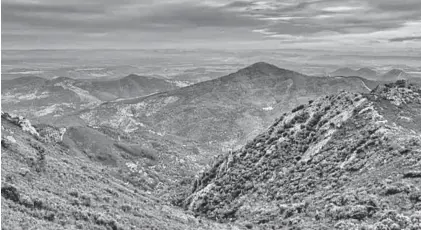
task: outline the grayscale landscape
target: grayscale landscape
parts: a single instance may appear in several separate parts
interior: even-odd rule
[[[1,229],[181,229],[304,229],[419,230],[421,226],[421,22],[421,1],[363,0],[236,1],[152,0],[98,1],[2,0],[1,94]]]

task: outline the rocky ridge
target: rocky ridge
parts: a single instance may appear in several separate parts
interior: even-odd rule
[[[284,114],[267,130],[238,150],[221,156],[214,162],[211,169],[202,174],[195,182],[190,195],[184,201],[185,208],[203,216],[223,222],[237,222],[248,228],[265,229],[293,228],[302,229],[421,229],[421,116],[420,87],[403,81],[375,88],[371,93],[363,94],[345,92],[320,98],[305,105],[298,106],[289,113]]]

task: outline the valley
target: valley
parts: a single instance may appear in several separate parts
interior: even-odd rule
[[[51,221],[56,229],[85,225],[129,230],[128,226],[141,226],[145,228],[172,229],[211,229],[278,228],[283,226],[321,229],[325,226],[377,226],[382,217],[374,216],[362,202],[333,206],[345,214],[331,213],[330,209],[323,209],[329,202],[320,198],[343,199],[337,194],[350,187],[352,191],[369,191],[374,194],[377,203],[390,197],[380,198],[381,190],[358,186],[358,181],[369,180],[362,175],[368,170],[377,179],[387,177],[376,171],[371,172],[384,158],[378,158],[373,151],[390,151],[390,145],[398,151],[408,151],[415,160],[400,173],[415,172],[419,147],[419,114],[420,92],[416,85],[402,81],[395,83],[386,83],[357,76],[318,77],[310,76],[262,62],[258,62],[235,72],[215,79],[181,87],[166,80],[132,75],[117,80],[91,81],[60,78],[50,80],[30,77],[2,81],[2,107],[24,117],[2,114],[2,163],[3,186],[2,195],[9,220],[14,216],[34,221],[45,228]],[[110,190],[117,189],[109,217],[97,216],[106,205],[103,199],[97,197],[101,189]],[[78,199],[80,191],[68,193],[57,189],[70,186],[79,176],[88,177],[78,186],[95,185],[82,189],[91,192]],[[61,186],[48,187],[47,193],[30,193],[27,186],[44,187],[47,176]],[[354,204],[361,208],[354,212],[369,212],[363,218],[371,221],[355,223],[358,219],[349,210]],[[60,212],[49,206],[43,199],[51,193],[55,194]],[[411,181],[409,195],[398,199],[411,200],[419,185],[416,179]],[[87,207],[83,219],[72,210]],[[46,204],[34,212],[34,199]],[[397,156],[390,159],[391,164],[398,164],[402,159]],[[152,220],[146,212],[166,218]],[[329,180],[337,176],[347,178],[334,183]],[[23,176],[17,169],[27,171],[21,180],[9,179]],[[137,200],[145,200],[146,207],[139,208]],[[58,173],[57,167],[65,167],[66,175]],[[401,142],[385,144],[385,140],[397,139]],[[317,168],[322,163],[328,165],[333,168]],[[362,150],[364,154],[363,163],[358,160]],[[408,212],[405,218],[410,218],[417,214]],[[89,205],[81,206],[80,202],[87,200]],[[81,170],[66,165],[80,165]],[[10,221],[7,226],[12,227],[17,221]],[[406,108],[400,112],[393,107]],[[368,145],[366,139],[375,138]],[[399,207],[391,205],[399,213]],[[62,183],[58,178],[67,178]],[[418,222],[407,222],[412,226]],[[357,193],[348,196],[362,196]],[[62,219],[66,214],[70,219]]]

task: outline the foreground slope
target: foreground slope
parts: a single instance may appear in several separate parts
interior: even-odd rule
[[[48,139],[40,133],[25,119],[10,116],[2,113],[1,166],[1,207],[2,229],[111,229],[115,230],[132,229],[239,229],[234,226],[219,224],[203,219],[197,218],[185,213],[181,210],[170,206],[149,194],[143,192],[110,173],[107,167],[100,164],[96,164],[82,155],[78,154],[56,142],[61,139],[60,135],[49,135]]]
[[[229,149],[237,147],[247,139],[255,135],[269,125],[272,120],[280,113],[291,109],[297,105],[319,96],[338,92],[341,88],[353,92],[370,92],[369,82],[361,78],[345,77],[330,78],[326,77],[320,78],[307,76],[296,72],[283,69],[266,63],[260,62],[226,76],[175,90],[137,99],[106,103],[96,108],[81,112],[79,116],[88,124],[94,126],[107,126],[133,133],[139,130],[152,130],[163,135],[173,135],[197,141],[201,143],[221,149]]]
[[[358,94],[345,92],[321,98],[296,108],[289,113],[283,115],[267,130],[239,150],[220,157],[194,184],[192,193],[185,201],[185,207],[201,215],[220,221],[236,221],[250,228],[277,229],[284,227],[310,229],[421,229],[421,90],[419,86],[408,85],[404,80],[396,83],[378,87],[368,94]]]

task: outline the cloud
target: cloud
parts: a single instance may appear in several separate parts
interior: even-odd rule
[[[407,37],[400,37],[389,39],[389,41],[394,42],[410,41],[416,41],[420,40],[421,42],[421,36],[411,36]]]
[[[205,0],[201,1],[193,0],[100,0],[76,0],[72,1],[56,0],[3,0],[2,5],[2,40],[4,47],[29,46],[49,46],[54,38],[54,44],[66,46],[70,41],[74,44],[94,45],[150,47],[151,41],[159,46],[177,46],[183,43],[201,45],[205,48],[217,44],[223,48],[224,43],[234,46],[244,44],[269,48],[272,40],[283,44],[287,41],[295,44],[308,43],[322,46],[337,39],[345,41],[353,40],[353,44],[362,46],[380,41],[384,44],[389,43],[390,47],[401,38],[413,37],[416,29],[408,24],[421,21],[421,1],[417,0],[396,1],[392,0],[292,0],[277,1],[273,0]],[[415,42],[419,39],[407,39]]]

